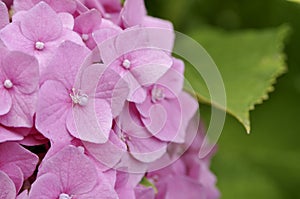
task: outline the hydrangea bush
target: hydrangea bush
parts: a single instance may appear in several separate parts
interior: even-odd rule
[[[0,199],[71,199],[104,198],[169,199],[180,198],[215,199],[220,197],[215,185],[216,179],[209,169],[211,156],[214,150],[204,158],[197,158],[200,147],[204,140],[204,130],[198,118],[198,101],[183,90],[184,76],[184,62],[171,56],[174,38],[173,28],[171,22],[147,16],[143,0],[126,0],[123,5],[119,0],[16,0],[0,2],[0,174]]]

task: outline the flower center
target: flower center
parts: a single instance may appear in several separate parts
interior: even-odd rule
[[[151,99],[153,103],[155,103],[164,99],[165,97],[163,89],[156,86],[156,85],[152,88],[151,93]]]
[[[63,193],[59,195],[59,199],[72,199],[72,196],[67,195],[69,194]]]
[[[38,40],[35,44],[35,48],[38,50],[43,50],[45,46],[45,44],[43,42],[39,41]]]
[[[87,41],[89,39],[89,35],[87,34],[82,34],[81,37],[83,41]]]
[[[122,64],[122,65],[125,69],[129,69],[131,65],[131,62],[127,59],[125,59]]]
[[[13,82],[12,84],[11,80],[7,79],[8,80],[5,80],[3,84],[6,89],[9,89],[13,87]]]
[[[76,89],[74,88],[72,88],[72,94],[71,92],[70,96],[74,105],[79,104],[81,106],[86,106],[88,103],[88,96],[86,94],[82,94],[80,90],[76,91]]]

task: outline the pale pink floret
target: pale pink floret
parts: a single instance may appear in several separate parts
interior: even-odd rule
[[[180,145],[176,144],[170,147],[169,155],[171,159],[175,160],[173,163],[159,170],[147,173],[147,177],[154,183],[158,190],[158,193],[155,198],[158,199],[173,199],[188,198],[211,199],[219,199],[220,194],[215,185],[216,183],[216,178],[213,173],[209,170],[210,160],[215,150],[202,159],[198,156],[200,148],[204,141],[204,130],[203,126],[195,116],[189,124],[189,127],[187,131],[187,138],[186,143]]]
[[[33,57],[28,55],[21,52],[14,51],[6,54],[1,61],[0,66],[0,94],[1,98],[0,109],[0,123],[7,126],[14,127],[33,127],[33,116],[35,112],[37,99],[39,80],[39,69],[37,60]]]
[[[130,91],[127,100],[138,103],[140,103],[144,101],[146,97],[146,91],[143,87],[154,83],[172,66],[172,59],[164,50],[168,49],[157,50],[152,48],[158,48],[161,46],[156,46],[151,37],[151,32],[148,32],[142,29],[130,29],[122,32],[116,36],[105,41],[99,44],[99,48],[101,56],[103,62],[119,74],[128,83]],[[169,39],[165,40],[163,36],[161,44],[162,45],[169,43]]]
[[[39,169],[38,178],[33,184],[29,196],[31,199],[50,198],[75,198],[79,199],[94,198],[101,198],[114,199],[118,197],[113,188],[114,185],[100,172],[96,168],[93,162],[89,158],[85,156],[82,150],[73,146],[66,146],[66,147],[50,158],[43,162]]]
[[[105,67],[99,64],[86,64],[82,65],[89,52],[86,48],[67,41],[61,45],[53,59],[49,65],[42,80],[43,84],[40,89],[39,99],[36,117],[36,127],[41,133],[52,141],[69,142],[72,136],[82,140],[97,143],[102,143],[106,142],[111,128],[113,116],[118,114],[122,109],[122,105],[127,96],[127,85],[122,82],[117,74],[107,71]]]
[[[87,8],[91,9],[95,8],[95,9],[99,10],[103,17],[110,20],[114,22],[117,22],[120,10],[122,9],[121,1],[117,0],[80,0]]]
[[[148,130],[157,138],[163,141],[170,142],[177,142],[182,143],[184,142],[185,134],[188,123],[198,108],[198,105],[195,99],[190,96],[182,91],[184,78],[183,73],[184,69],[184,65],[182,61],[174,59],[174,63],[172,67],[168,70],[166,74],[158,80],[155,84],[148,87],[148,91],[146,100],[142,103],[136,105],[137,109],[142,116],[141,119],[145,125]]]
[[[14,0],[14,10],[17,12],[25,10],[28,10],[36,5],[42,1],[46,2],[51,8],[57,12],[65,12],[74,13],[76,9],[76,2],[73,0]]]
[[[26,12],[21,12],[16,14],[12,22],[0,31],[0,38],[8,48],[8,49],[21,51],[35,56],[38,60],[40,65],[40,71],[42,72],[45,68],[47,64],[52,57],[57,48],[63,41],[68,40],[75,42],[81,45],[83,45],[82,41],[78,34],[69,29],[64,27],[63,22],[57,13],[47,4],[43,2],[40,2],[32,8]]]
[[[95,9],[93,9],[83,13],[77,17],[75,19],[74,31],[75,31],[80,35],[82,39],[85,43],[90,49],[94,49],[96,46],[96,41],[95,43],[93,36],[92,38],[92,33],[101,28],[102,18],[101,14]]]

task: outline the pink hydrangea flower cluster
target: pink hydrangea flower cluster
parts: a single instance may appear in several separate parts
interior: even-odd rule
[[[215,199],[220,196],[215,186],[215,178],[209,169],[210,155],[203,159],[198,159],[197,154],[203,139],[203,130],[197,128],[194,120],[198,107],[197,101],[183,90],[184,76],[184,62],[171,56],[174,39],[174,32],[171,22],[147,16],[143,0],[126,0],[124,4],[117,0],[15,0],[0,2],[0,186],[0,199],[88,199],[118,199],[139,199],[188,198]],[[197,133],[196,139],[186,153],[181,153],[189,146],[188,142],[193,132]]]

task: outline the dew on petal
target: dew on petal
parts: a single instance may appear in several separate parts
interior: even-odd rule
[[[165,97],[163,89],[156,86],[154,86],[151,91],[151,99],[153,103],[155,103],[164,99]]]
[[[10,81],[12,80],[6,79],[3,84],[6,89],[9,89],[13,87],[13,83]]]
[[[39,41],[38,40],[35,44],[35,48],[38,50],[43,50],[45,46],[45,44],[43,42]]]
[[[122,65],[125,69],[129,69],[131,65],[131,62],[127,59],[125,59],[122,64]]]
[[[63,193],[59,195],[59,199],[72,199],[72,196],[67,195],[69,194]]]

